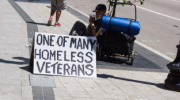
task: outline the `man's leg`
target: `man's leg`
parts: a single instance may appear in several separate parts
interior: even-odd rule
[[[61,13],[62,12],[57,10],[56,13],[56,20],[55,24],[59,24],[58,23]]]
[[[50,16],[49,20],[48,20],[47,24],[50,26],[52,23],[53,16],[56,10],[51,9]]]
[[[81,35],[79,33],[80,30],[79,25],[80,21],[79,21],[75,22],[75,23],[72,28],[69,34],[70,35],[77,36]]]
[[[47,23],[49,25],[53,24],[52,23],[53,16],[56,10],[56,0],[51,0],[51,6],[50,17]]]
[[[52,19],[54,14],[56,10],[51,9],[50,16],[51,20]]]
[[[72,28],[69,34],[69,35],[80,36],[92,36],[90,32],[87,31],[86,27],[82,22],[78,21],[76,22],[75,23]]]
[[[57,2],[57,0],[51,0],[51,7],[50,18],[53,18],[53,16],[57,8],[56,6]]]

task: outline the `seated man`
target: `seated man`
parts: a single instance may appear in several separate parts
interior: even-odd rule
[[[96,20],[91,15],[89,19],[89,24],[87,28],[86,27],[82,22],[78,21],[75,23],[70,32],[69,35],[80,36],[94,36],[98,33],[99,29],[100,31],[102,18],[105,14],[106,12],[106,6],[103,4],[98,4],[93,12],[95,12],[96,16],[95,14]],[[104,40],[105,34],[101,34],[103,35],[97,37],[98,42],[101,44],[103,43],[102,41]]]

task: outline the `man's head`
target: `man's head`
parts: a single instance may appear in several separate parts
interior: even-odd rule
[[[96,18],[97,20],[102,19],[103,15],[104,16],[106,12],[106,6],[103,4],[98,4],[95,9],[95,10],[92,11],[96,13]]]

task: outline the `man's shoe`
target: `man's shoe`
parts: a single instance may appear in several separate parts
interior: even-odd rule
[[[59,23],[55,23],[55,27],[56,26],[58,27],[62,25]]]
[[[50,26],[52,23],[52,18],[49,19],[47,24]]]

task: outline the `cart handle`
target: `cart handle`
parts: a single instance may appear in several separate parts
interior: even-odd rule
[[[127,3],[117,2],[113,2],[111,3],[119,4],[132,5],[134,5],[135,9],[135,22],[137,18],[137,14],[136,5],[131,3]],[[115,7],[115,9],[116,9],[116,8]]]

